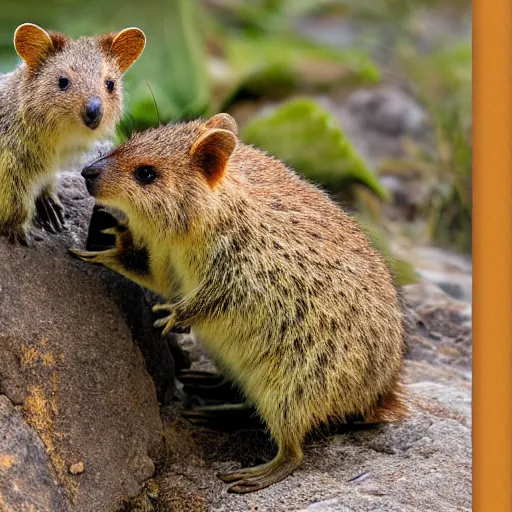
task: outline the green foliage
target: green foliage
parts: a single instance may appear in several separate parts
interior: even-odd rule
[[[232,37],[226,41],[226,56],[229,63],[240,73],[248,73],[255,69],[275,65],[283,65],[287,67],[297,67],[309,61],[324,61],[338,64],[349,67],[355,73],[359,73],[369,81],[376,81],[381,77],[377,68],[365,53],[352,50],[348,52],[341,52],[335,49],[317,44],[291,35],[277,35],[264,36],[257,34],[248,34],[243,37]]]
[[[121,131],[125,134],[134,129],[138,131],[158,124],[156,109],[162,122],[174,122],[185,119],[193,119],[205,114],[210,104],[210,85],[207,78],[206,61],[201,34],[197,27],[199,19],[195,0],[166,0],[162,1],[150,0],[160,5],[160,9],[148,10],[147,3],[139,3],[134,19],[145,20],[148,43],[142,58],[127,75],[126,82],[129,93],[129,101],[128,110],[132,116],[121,125]],[[148,82],[155,97],[154,101],[146,82]]]
[[[298,32],[294,23],[299,17],[321,11],[331,4],[333,0],[257,0],[250,2],[234,2],[224,3],[209,20],[210,37],[215,43],[231,73],[231,83],[225,92],[226,97],[216,101],[222,110],[226,110],[240,98],[260,98],[281,99],[298,92],[303,93],[326,92],[336,88],[377,83],[380,79],[380,71],[367,53],[354,47],[341,50],[332,46],[316,43]]]
[[[380,72],[366,53],[353,49],[341,52],[335,49],[308,41],[293,35],[283,34],[276,35],[255,33],[250,33],[243,36],[237,35],[226,38],[224,44],[225,57],[237,78],[233,94],[242,89],[251,96],[261,97],[282,97],[291,92],[299,90],[316,91],[324,91],[341,86],[353,86],[377,83],[380,79]],[[228,100],[223,105],[230,105]]]
[[[470,0],[362,0],[332,0],[323,2],[324,7],[334,10],[341,10],[350,14],[352,18],[362,20],[376,22],[382,24],[390,23],[394,25],[407,20],[410,15],[419,12],[425,12],[429,9],[439,7],[443,7],[455,10],[467,10],[468,6],[470,7]]]
[[[17,25],[28,20],[54,30],[59,30],[74,37],[84,34],[92,35],[138,25],[147,35],[147,46],[142,56],[125,77],[128,116],[122,122],[119,130],[122,138],[133,130],[143,130],[158,123],[154,102],[162,122],[185,120],[212,113],[219,107],[225,110],[241,88],[254,95],[271,96],[281,89],[283,96],[297,90],[324,90],[333,85],[352,85],[377,82],[381,78],[378,69],[365,53],[355,50],[341,52],[309,41],[298,36],[291,28],[290,16],[296,16],[317,7],[315,1],[264,0],[228,3],[226,7],[207,11],[200,0],[150,0],[143,2],[127,0],[121,6],[116,2],[105,2],[101,0],[51,0],[42,9],[34,2],[4,8],[0,27],[0,71],[11,70],[17,60],[12,43],[12,34]],[[212,103],[212,84],[208,71],[205,41],[209,38],[215,41],[232,72],[233,78],[231,85],[217,102]],[[150,84],[155,97],[154,101],[146,82]],[[251,25],[251,19],[260,22]]]
[[[345,189],[354,183],[360,183],[382,198],[387,198],[387,193],[342,132],[334,118],[313,100],[306,98],[298,98],[285,103],[269,114],[253,118],[243,127],[242,134],[243,140],[267,151],[283,161],[312,181],[337,192]]]
[[[236,25],[243,26],[250,29],[270,33],[282,32],[284,28],[289,28],[291,20],[306,14],[320,11],[325,8],[338,4],[339,0],[253,0],[249,1],[231,2],[224,6],[228,16],[234,19]]]

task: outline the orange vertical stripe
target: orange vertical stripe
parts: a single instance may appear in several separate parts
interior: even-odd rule
[[[473,510],[477,512],[512,512],[512,246],[512,0],[475,0],[473,4],[473,72],[474,158],[473,189],[474,240],[473,251],[474,275],[474,349],[473,353],[474,379],[473,475],[474,479]]]

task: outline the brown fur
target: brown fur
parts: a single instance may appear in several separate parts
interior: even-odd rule
[[[166,326],[188,324],[209,350],[222,371],[237,383],[250,403],[254,405],[280,448],[276,460],[251,474],[251,469],[221,477],[227,481],[241,479],[231,490],[246,493],[282,479],[301,463],[303,437],[311,430],[330,421],[345,421],[357,416],[368,422],[397,420],[403,417],[405,408],[399,383],[405,342],[399,298],[384,260],[353,220],[321,190],[307,182],[275,158],[242,143],[232,146],[236,131],[233,120],[225,114],[212,119],[162,127],[139,134],[92,165],[102,171],[89,187],[99,202],[124,211],[134,247],[145,248],[149,256],[149,272],[142,277],[119,266],[117,248],[103,253],[80,253],[87,260],[105,264],[174,302],[162,308],[170,311]],[[138,166],[153,166],[157,176],[150,184],[140,184],[133,173]],[[197,150],[214,155],[215,180],[211,180],[210,168],[197,158]]]
[[[40,198],[41,209],[49,213],[49,227],[57,230],[62,227],[61,207],[55,191],[55,171],[70,156],[78,154],[99,138],[112,133],[121,115],[123,103],[122,74],[138,57],[144,46],[144,34],[138,29],[127,29],[118,33],[95,37],[84,37],[74,40],[62,34],[49,32],[31,24],[24,24],[16,29],[14,43],[17,51],[23,61],[13,72],[0,76],[0,234],[25,243],[35,211],[36,199]],[[101,101],[103,116],[97,129],[88,128],[82,119],[87,101],[96,95]],[[69,90],[60,90],[59,77],[67,77],[70,82]],[[113,92],[107,91],[106,80],[113,80],[116,84]]]

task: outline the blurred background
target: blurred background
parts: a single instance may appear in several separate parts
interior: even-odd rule
[[[326,189],[358,219],[390,261],[400,284],[413,282],[419,277],[431,279],[457,298],[470,298],[471,250],[471,1],[465,0],[172,0],[122,1],[79,0],[4,2],[0,24],[0,72],[10,71],[18,61],[12,42],[13,32],[20,23],[29,22],[76,37],[118,30],[132,25],[142,28],[147,36],[147,47],[140,60],[126,73],[127,113],[117,133],[120,140],[139,130],[165,122],[190,119],[223,111],[231,113],[239,124],[242,139],[274,154]]]

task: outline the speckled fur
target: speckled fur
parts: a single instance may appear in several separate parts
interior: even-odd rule
[[[139,134],[97,163],[103,167],[94,194],[99,202],[121,209],[126,215],[135,246],[148,248],[151,273],[143,278],[114,265],[115,269],[173,301],[179,323],[189,324],[226,374],[238,384],[250,403],[255,406],[280,448],[286,447],[302,458],[301,446],[306,433],[330,420],[345,421],[356,416],[368,422],[399,420],[406,411],[399,382],[405,342],[402,313],[397,292],[383,257],[376,251],[354,221],[320,189],[305,181],[280,161],[239,141],[220,179],[212,184],[189,154],[194,141],[209,129],[201,119],[190,123],[165,126]],[[136,182],[133,171],[139,165],[153,165],[157,171],[157,179],[147,186]]]
[[[111,51],[111,44],[115,33],[96,37],[84,37],[74,40],[58,33],[49,32],[53,45],[41,58],[41,62],[36,65],[29,65],[23,61],[12,73],[0,75],[0,234],[9,235],[21,239],[25,239],[33,218],[36,198],[41,194],[47,194],[58,202],[55,189],[55,174],[58,167],[68,158],[84,150],[95,140],[112,133],[121,115],[123,102],[122,73],[119,63],[119,55]],[[99,128],[92,130],[85,126],[82,117],[86,102],[92,96],[99,96],[103,107],[103,115]],[[61,75],[68,77],[71,83],[68,91],[59,90],[58,81]],[[112,94],[107,91],[105,83],[107,79],[115,80],[116,88]]]

